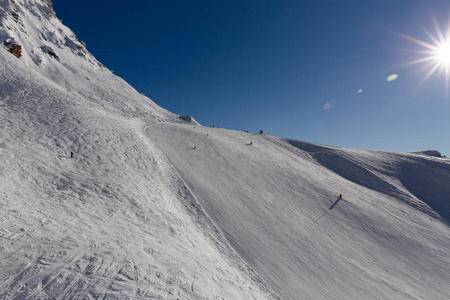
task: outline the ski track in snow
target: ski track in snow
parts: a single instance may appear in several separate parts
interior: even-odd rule
[[[95,59],[69,29],[58,20],[48,2],[43,0],[0,0],[0,262],[0,299],[246,299],[384,299],[448,299],[450,271],[449,209],[450,179],[449,161],[424,155],[341,149],[240,132],[202,127],[191,118],[174,115],[138,93]],[[7,51],[11,41],[22,46],[22,56],[17,58]],[[345,196],[342,200],[336,199],[340,192]]]
[[[326,168],[314,158],[314,152],[303,151],[283,139],[197,126],[166,123],[146,129],[147,134],[159,144],[211,218],[218,225],[237,252],[256,272],[285,299],[307,298],[322,299],[360,299],[362,294],[368,299],[402,298],[422,298],[445,299],[449,292],[446,282],[450,272],[450,264],[445,250],[449,245],[448,226],[434,218],[430,218],[430,208],[424,203],[422,212],[417,210],[418,206],[407,201],[415,197],[386,173],[381,178],[401,189],[399,195],[407,195],[405,199],[397,199],[370,188],[372,183],[367,180],[367,187],[360,184],[366,182],[362,177],[355,183],[339,175],[340,169],[339,165]],[[372,151],[368,153],[378,155],[379,162],[374,163],[379,168],[386,159],[414,161],[416,156]],[[364,171],[365,176],[374,176],[363,161],[354,160]],[[351,154],[352,150],[341,149],[341,158]],[[342,188],[345,198],[339,201],[338,195]],[[328,147],[322,147],[322,151],[328,151]],[[448,161],[439,160],[448,166]],[[253,139],[252,147],[247,143]],[[442,184],[442,193],[446,186]]]
[[[45,1],[10,1],[0,0],[1,8],[6,10],[7,18],[1,17],[0,39],[12,38],[22,45],[23,56],[19,59],[2,49],[0,69],[0,164],[2,188],[0,196],[0,247],[1,251],[0,286],[0,299],[271,299],[276,298],[252,279],[239,258],[228,255],[211,223],[204,219],[199,208],[177,174],[166,161],[165,157],[142,132],[145,125],[168,121],[181,122],[178,117],[161,108],[103,67],[86,51],[84,56],[78,56],[74,48],[61,45],[58,40],[72,39],[73,33],[53,17],[47,17],[48,8]],[[41,51],[43,45],[53,48],[59,59],[54,59]],[[21,21],[16,23],[10,16],[11,11],[17,11]],[[70,158],[69,152],[74,152],[74,159]]]

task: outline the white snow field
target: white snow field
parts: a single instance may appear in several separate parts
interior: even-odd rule
[[[0,0],[0,299],[450,299],[450,161],[434,152],[402,153],[341,149],[268,136],[200,126],[192,117],[175,115],[158,106],[101,65],[56,17],[48,0]]]
[[[448,160],[415,154],[401,154],[373,151],[359,151],[320,146],[277,138],[203,127],[164,123],[146,129],[147,135],[155,140],[181,175],[206,212],[222,231],[238,254],[271,286],[285,299],[448,299],[450,295],[450,261],[449,250],[448,203],[450,192],[450,164]],[[448,218],[439,217],[433,209],[403,186],[416,184],[411,189],[423,190],[424,198],[427,192],[443,203],[440,212]],[[430,191],[417,173],[427,170],[428,181],[435,181]],[[342,188],[343,200],[338,199]]]

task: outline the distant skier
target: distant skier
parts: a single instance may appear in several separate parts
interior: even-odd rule
[[[342,199],[342,194],[340,194],[339,197],[339,199]]]
[[[252,141],[251,140],[250,145],[253,145]]]
[[[73,157],[74,153],[72,152],[71,151],[70,156],[73,160]]]

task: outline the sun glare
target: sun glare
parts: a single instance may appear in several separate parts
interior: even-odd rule
[[[449,41],[445,41],[445,43],[441,45],[436,49],[435,54],[436,62],[437,62],[443,65],[448,66],[450,63],[450,48]]]
[[[424,55],[422,58],[412,61],[406,65],[423,64],[426,74],[423,78],[422,83],[429,79],[432,75],[436,73],[440,76],[444,75],[445,79],[445,87],[448,94],[450,83],[450,22],[444,36],[444,34],[436,20],[433,20],[435,29],[435,34],[433,34],[429,31],[425,29],[424,30],[430,41],[428,42],[424,41],[401,34],[400,35],[410,41],[422,47],[418,52]]]

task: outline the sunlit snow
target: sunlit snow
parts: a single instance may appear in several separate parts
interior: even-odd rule
[[[191,117],[172,114],[139,93],[96,60],[68,28],[61,24],[46,0],[0,0],[0,183],[0,299],[448,299],[450,292],[450,228],[450,161],[436,151],[405,153],[345,149],[262,135],[201,126]],[[16,57],[10,50],[13,43],[21,46],[21,57]]]

